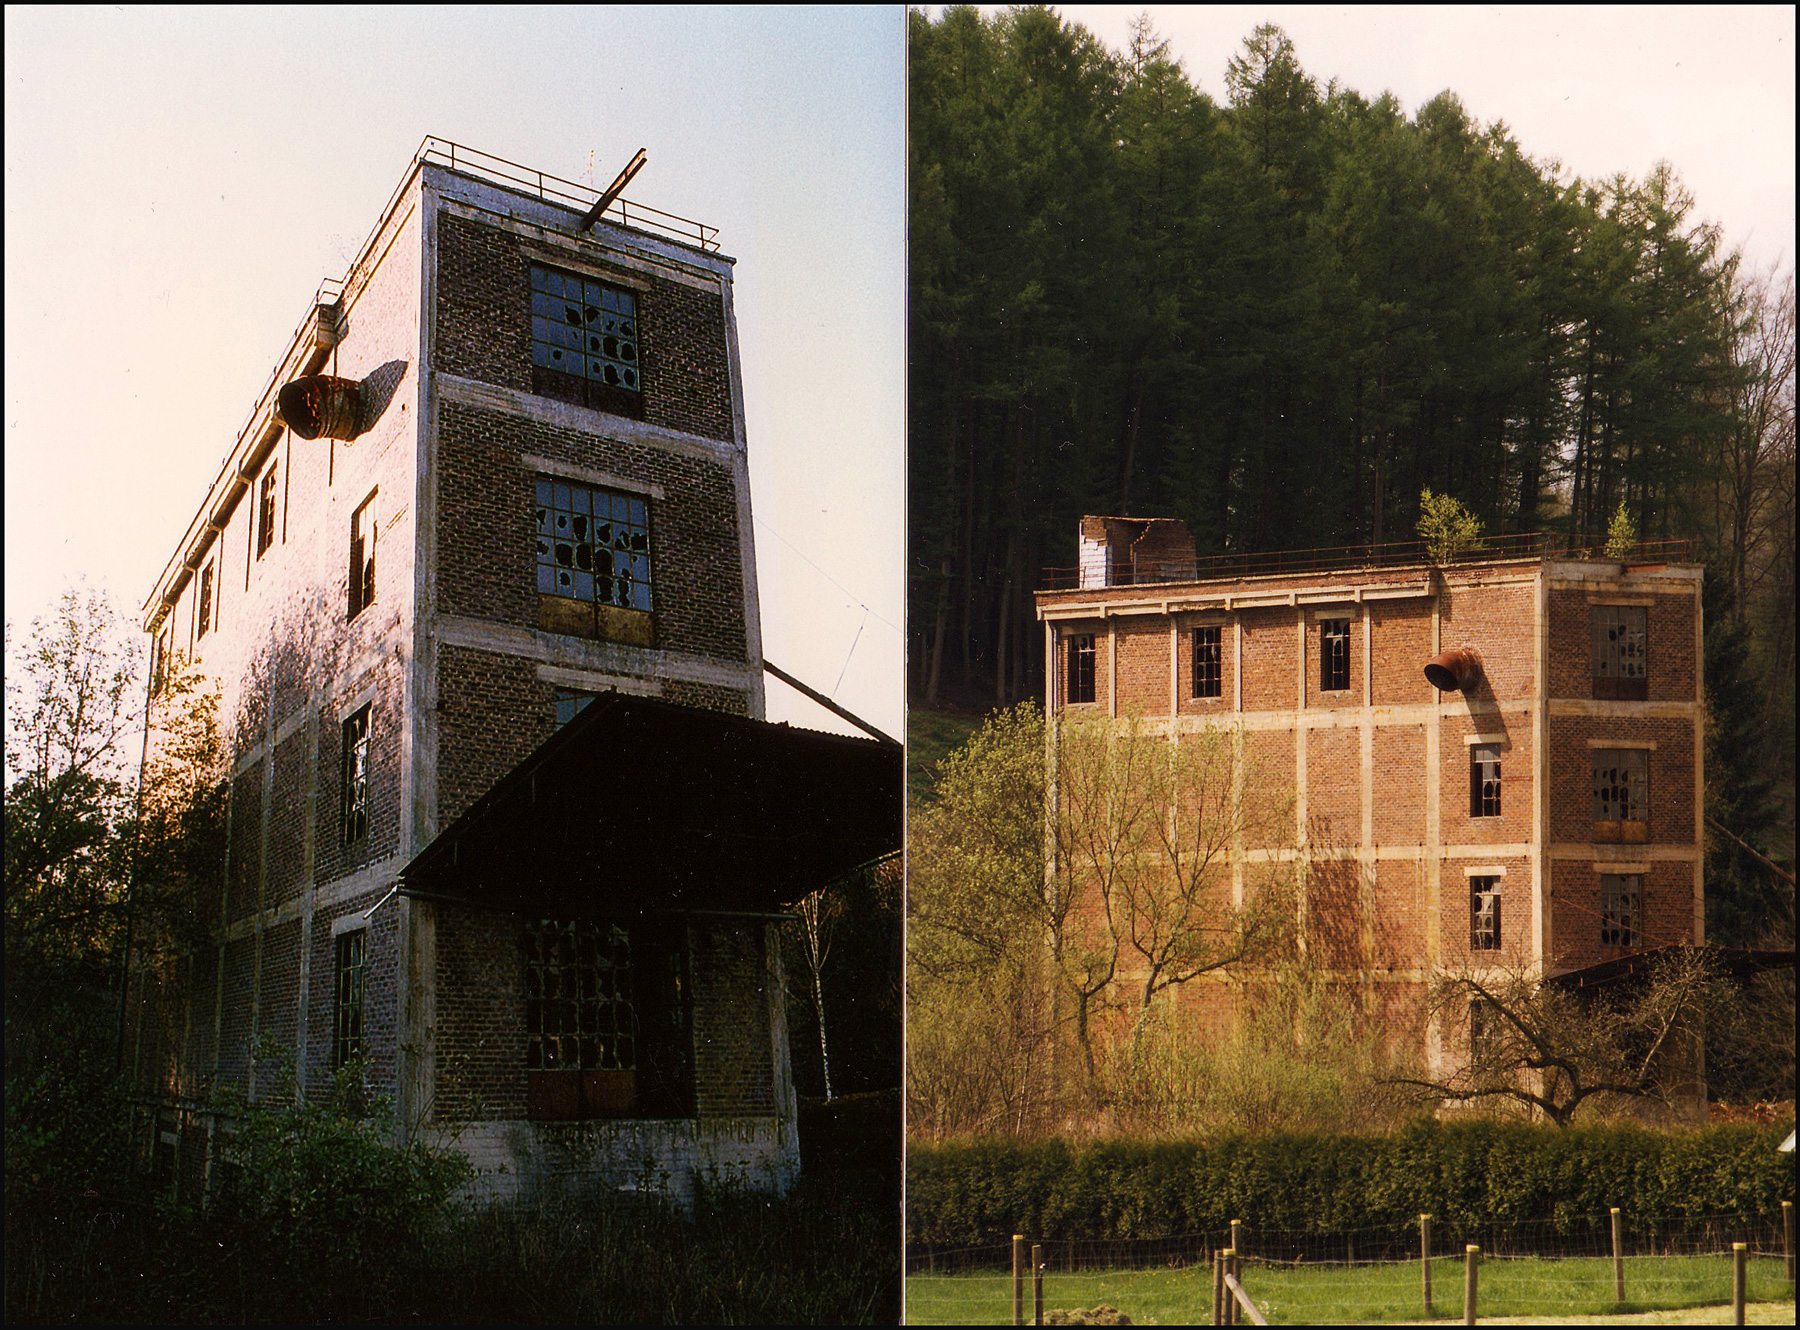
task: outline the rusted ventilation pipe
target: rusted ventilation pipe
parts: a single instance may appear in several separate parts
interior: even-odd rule
[[[1465,646],[1444,651],[1425,664],[1424,673],[1428,681],[1440,691],[1468,691],[1478,680],[1481,673],[1481,661],[1477,651]]]
[[[364,429],[364,402],[362,388],[358,381],[339,377],[319,375],[299,378],[281,388],[276,396],[279,417],[301,438],[311,440],[322,436],[342,440],[355,439]]]

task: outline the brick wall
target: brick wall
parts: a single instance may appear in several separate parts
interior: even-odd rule
[[[1649,788],[1648,834],[1652,844],[1692,844],[1697,840],[1694,818],[1694,726],[1689,720],[1618,717],[1551,716],[1550,723],[1550,837],[1551,841],[1589,841],[1594,823],[1593,748],[1589,741],[1657,744],[1648,754]]]
[[[1361,842],[1361,819],[1362,795],[1360,733],[1356,728],[1334,727],[1306,730],[1309,837],[1320,847],[1353,847]]]
[[[1641,858],[1623,847],[1600,858],[1559,858],[1552,861],[1551,922],[1555,963],[1566,968],[1589,965],[1628,954],[1628,950],[1670,945],[1691,940],[1693,925],[1694,880],[1690,863],[1648,862],[1640,874],[1639,939],[1631,949],[1602,945],[1603,899],[1600,865],[1631,864]]]
[[[537,679],[533,663],[517,657],[447,645],[438,647],[438,753],[439,827],[447,826],[548,737],[555,729],[554,687]]]
[[[1695,650],[1695,596],[1685,592],[1650,596],[1652,603],[1646,607],[1648,701],[1694,701],[1697,689]],[[1552,697],[1585,699],[1593,697],[1593,683],[1590,597],[1619,604],[1646,599],[1635,587],[1631,593],[1554,588],[1547,597],[1550,628],[1550,693]]]
[[[1448,845],[1470,845],[1486,843],[1521,843],[1531,839],[1533,822],[1535,757],[1531,717],[1525,711],[1470,715],[1453,704],[1440,723],[1440,764],[1441,840]],[[1474,735],[1498,735],[1501,770],[1501,816],[1470,817],[1470,775],[1471,745],[1467,740]]]
[[[1430,601],[1422,599],[1374,602],[1365,607],[1372,636],[1371,702],[1376,706],[1423,704],[1433,701],[1436,691],[1424,677],[1423,668],[1433,655]]]
[[[1119,710],[1122,715],[1133,711],[1142,716],[1165,716],[1169,714],[1170,639],[1168,622],[1158,616],[1114,620],[1119,676]]]
[[[436,368],[449,373],[522,391],[531,390],[530,307],[530,258],[516,235],[452,215],[439,216]],[[733,438],[728,352],[721,295],[633,268],[627,274],[638,304],[642,418],[651,423],[716,439]],[[594,271],[596,261],[573,249],[564,261],[576,271]]]
[[[1536,588],[1532,582],[1471,586],[1448,582],[1440,601],[1440,640],[1444,649],[1473,646],[1482,659],[1482,679],[1473,691],[1473,700],[1528,699],[1535,691],[1537,638],[1536,629]]]
[[[1421,863],[1387,860],[1377,863],[1374,896],[1374,966],[1383,969],[1407,969],[1418,965],[1426,953],[1426,930],[1427,906]]]
[[[766,967],[760,924],[696,924],[689,933],[693,940],[695,1075],[696,1101],[700,1117],[772,1114],[775,1110]]]
[[[535,474],[520,459],[527,453],[618,476],[624,486],[660,487],[662,498],[650,498],[653,603],[657,647],[742,662],[748,658],[737,496],[732,470],[723,463],[445,401],[440,408],[439,483],[439,607],[442,612],[536,628]]]
[[[520,1119],[526,1114],[525,1015],[519,916],[448,906],[437,906],[436,1010],[440,1034],[436,1056],[437,1095],[433,1108],[434,1119],[443,1122]]]
[[[1527,857],[1483,857],[1476,865],[1464,860],[1450,860],[1443,864],[1440,873],[1440,964],[1454,970],[1466,964],[1522,966],[1530,962],[1534,927],[1531,865]],[[1468,871],[1471,867],[1500,868],[1501,924],[1501,947],[1497,950],[1471,951],[1471,894]]]
[[[1243,635],[1243,706],[1246,711],[1295,708],[1298,699],[1296,684],[1297,650],[1294,610],[1278,608],[1245,610],[1239,617]]]
[[[1376,845],[1423,845],[1426,837],[1425,802],[1421,779],[1426,768],[1426,727],[1421,724],[1401,724],[1376,727],[1372,736],[1372,779],[1377,795],[1373,802],[1373,834]]]

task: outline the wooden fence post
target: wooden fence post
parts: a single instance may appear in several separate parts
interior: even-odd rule
[[[1239,1280],[1239,1253],[1234,1247],[1228,1251],[1226,1258],[1226,1273],[1229,1281]],[[1226,1317],[1225,1325],[1236,1325],[1239,1321],[1237,1299],[1228,1294],[1225,1301]],[[1232,1223],[1235,1230],[1236,1221]]]
[[[1031,1259],[1033,1274],[1034,1314],[1033,1325],[1040,1326],[1044,1325],[1043,1264],[1041,1244],[1033,1244],[1031,1250]]]
[[[1433,1315],[1431,1240],[1430,1235],[1432,1215],[1420,1214],[1423,1307],[1424,1314],[1429,1320]]]
[[[1793,1201],[1782,1201],[1786,1278],[1791,1287],[1795,1284],[1796,1268],[1794,1214]]]
[[[1224,1322],[1224,1307],[1225,1287],[1224,1283],[1225,1257],[1223,1249],[1215,1249],[1213,1255],[1212,1325],[1222,1326]]]
[[[1467,1325],[1475,1325],[1477,1316],[1478,1268],[1480,1249],[1478,1245],[1468,1244],[1465,1250],[1465,1301],[1463,1323]]]
[[[1737,1241],[1733,1246],[1733,1325],[1744,1325],[1746,1310],[1746,1280],[1747,1244]]]
[[[1625,1287],[1622,1233],[1622,1215],[1619,1207],[1610,1207],[1611,1233],[1615,1291],[1615,1300],[1620,1303],[1625,1303]]]
[[[1014,1234],[1012,1241],[1012,1325],[1017,1326],[1023,1325],[1023,1281],[1025,1254],[1025,1237],[1020,1234]]]

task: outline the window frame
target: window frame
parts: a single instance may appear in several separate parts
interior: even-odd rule
[[[695,1116],[692,987],[685,931],[632,921],[596,917],[526,920],[521,929],[523,1051],[519,1059],[527,1084],[527,1117],[540,1120]]]
[[[1503,945],[1502,889],[1503,876],[1484,874],[1468,876],[1470,899],[1470,952],[1500,951]]]
[[[257,498],[257,529],[255,543],[255,559],[260,560],[274,544],[277,524],[277,477],[279,460],[272,457],[258,483]]]
[[[213,609],[213,600],[217,585],[215,574],[216,560],[209,559],[203,565],[196,593],[197,614],[196,625],[196,639],[204,638],[216,625]]]
[[[1647,748],[1623,746],[1614,748],[1598,747],[1590,749],[1591,789],[1594,801],[1594,820],[1593,837],[1596,841],[1643,841],[1648,839],[1649,816],[1651,805],[1651,773],[1650,752]],[[1603,781],[1603,770],[1609,776]]]
[[[1596,604],[1590,607],[1590,665],[1593,698],[1606,700],[1648,700],[1648,607],[1640,605]]]
[[[533,392],[633,418],[642,417],[645,384],[644,289],[634,283],[581,271],[532,257],[527,285],[527,344]],[[586,327],[597,317],[601,322],[598,348],[566,346],[568,314],[573,308],[566,290],[553,294],[550,288],[573,281],[581,284],[582,338],[596,338]],[[629,340],[630,356],[606,355],[605,343],[607,338]],[[578,351],[582,368],[580,374],[552,361]],[[608,309],[608,300],[629,302],[630,310]],[[564,305],[564,318],[556,319],[549,305],[559,302]],[[606,380],[607,365],[619,367],[615,382]],[[589,306],[589,288],[597,295],[598,305]],[[608,318],[630,327],[608,327]],[[590,362],[597,359],[601,367],[596,374]],[[548,336],[553,327],[561,336]]]
[[[655,615],[657,608],[657,566],[652,495],[548,473],[537,473],[533,478],[535,589],[539,597],[593,607],[596,612],[624,611],[636,615]],[[615,530],[620,524],[615,500],[623,500],[628,508],[624,523],[628,543],[622,547],[609,540],[604,551],[596,529],[602,521]],[[559,543],[573,546],[566,565],[556,557]],[[592,566],[585,570],[578,566],[582,547],[589,549]],[[576,592],[558,590],[558,578],[565,573]],[[630,586],[629,603],[621,603],[616,594],[621,585]],[[621,556],[631,563],[621,582],[617,563]],[[603,520],[595,510],[596,500],[604,500],[609,511]],[[567,541],[558,527],[559,516],[568,517]],[[579,538],[577,523],[589,522],[587,540]],[[583,576],[590,582],[590,594],[582,596],[578,589]],[[600,588],[611,583],[615,595],[601,600]],[[609,572],[599,572],[599,554],[605,553]],[[643,604],[635,603],[641,590]],[[567,505],[559,501],[566,491]],[[545,572],[551,574],[547,590]]]
[[[376,592],[376,561],[377,526],[373,510],[378,494],[373,492],[352,512],[350,532],[346,622],[353,621],[374,603]],[[368,529],[364,532],[365,515]]]
[[[363,1056],[368,931],[367,926],[338,932],[333,939],[335,964],[334,975],[333,1050],[332,1067],[337,1070]]]
[[[1097,634],[1090,633],[1070,633],[1066,638],[1067,646],[1065,657],[1065,705],[1092,705],[1097,699]]]
[[[1470,768],[1470,819],[1498,818],[1502,816],[1502,746],[1498,743],[1478,743],[1469,746]]]
[[[1191,694],[1194,699],[1222,698],[1223,666],[1223,626],[1214,624],[1195,625],[1192,631]]]
[[[369,834],[370,812],[370,774],[372,722],[372,703],[368,703],[347,715],[342,722],[343,747],[341,775],[342,780],[340,828],[341,843],[347,847],[365,841]]]
[[[1348,692],[1351,687],[1351,618],[1347,617],[1319,618],[1320,634],[1320,692]]]
[[[1601,946],[1629,949],[1639,946],[1642,935],[1642,910],[1643,890],[1641,873],[1601,873],[1600,878],[1601,916],[1599,935]]]

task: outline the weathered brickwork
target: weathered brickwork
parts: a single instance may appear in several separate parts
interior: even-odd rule
[[[457,216],[443,216],[439,223],[438,254],[437,366],[446,372],[522,391],[531,391],[530,258],[516,235]],[[722,298],[718,294],[633,269],[623,276],[637,297],[642,388],[642,418],[651,423],[715,439],[729,440],[734,436]],[[606,272],[577,250],[563,261],[577,271]]]
[[[1169,715],[1170,641],[1167,621],[1160,618],[1143,617],[1115,621],[1117,663],[1121,699],[1130,698],[1130,708],[1145,718]]]
[[[1177,729],[1213,722],[1243,726],[1247,790],[1264,799],[1290,798],[1311,953],[1348,982],[1372,983],[1369,1011],[1421,1038],[1425,978],[1435,969],[1521,965],[1559,972],[1610,959],[1624,949],[1600,944],[1599,864],[1642,863],[1642,905],[1633,950],[1693,939],[1700,840],[1695,818],[1698,668],[1697,578],[1691,569],[1622,570],[1617,564],[1519,561],[1452,568],[1355,569],[1231,581],[1098,586],[1039,594],[1040,613],[1056,628],[1051,711],[1167,715],[1169,634],[1176,637]],[[1624,604],[1646,609],[1649,696],[1643,701],[1593,698],[1593,606]],[[1647,818],[1642,826],[1599,823],[1594,803],[1594,753],[1609,748],[1637,749],[1648,759]],[[1192,700],[1191,625],[1220,625],[1223,697],[1203,705]],[[1098,635],[1096,704],[1083,708],[1066,702],[1067,637],[1092,625]],[[1467,646],[1480,655],[1480,673],[1467,691],[1437,691],[1422,668],[1438,651]],[[1500,945],[1474,927],[1471,879],[1496,879]],[[1323,674],[1324,624],[1349,620],[1348,678]],[[1179,1003],[1204,1029],[1219,1019],[1221,986],[1196,986]],[[1492,785],[1475,782],[1477,750],[1499,750],[1498,812]],[[1106,691],[1109,627],[1121,644],[1117,699]]]
[[[439,825],[448,825],[554,731],[554,687],[539,680],[531,663],[517,657],[459,647],[442,646],[438,649]]]
[[[704,924],[693,927],[695,1078],[696,1099],[701,1118],[775,1112],[766,964],[762,926],[753,924],[724,925]]]
[[[282,380],[323,372],[358,381],[366,407],[357,438],[301,440],[258,415],[157,593],[155,620],[171,649],[192,656],[218,686],[232,764],[227,853],[202,915],[219,926],[204,947],[138,982],[138,1072],[166,1093],[322,1091],[337,1060],[338,939],[364,933],[361,1042],[366,1080],[411,1122],[427,1117],[475,1131],[469,1153],[530,1172],[515,1189],[643,1182],[647,1158],[674,1195],[691,1194],[695,1173],[780,1187],[799,1163],[779,995],[762,923],[658,923],[695,939],[689,953],[696,1115],[680,1121],[554,1124],[527,1120],[521,920],[396,895],[401,867],[554,731],[557,688],[628,686],[685,705],[754,716],[755,607],[746,604],[747,482],[733,400],[735,332],[728,321],[730,261],[603,224],[585,239],[555,239],[574,219],[543,200],[427,164],[403,192],[368,265],[347,277],[334,348],[315,354],[309,328],[283,360]],[[535,479],[543,473],[642,495],[649,501],[653,633],[627,641],[561,636],[541,624],[536,585]],[[632,291],[637,301],[642,394],[598,408],[572,406],[531,370],[529,267],[536,260],[598,275]],[[366,829],[348,815],[346,722],[368,708]],[[210,1160],[204,1130],[179,1127],[181,1160],[198,1195]],[[372,600],[351,601],[352,525],[374,567]],[[267,478],[276,501],[268,547],[257,548]],[[211,568],[208,631],[200,633],[199,568]]]
[[[1426,824],[1424,799],[1411,796],[1426,768],[1426,727],[1422,724],[1378,726],[1373,733],[1371,780],[1374,790],[1381,792],[1373,801],[1373,832],[1375,845],[1419,846],[1424,844]]]
[[[440,1040],[436,1064],[437,1088],[432,1115],[440,1123],[520,1119],[526,1115],[524,965],[521,952],[521,921],[517,915],[441,905],[437,914],[436,1014],[446,1037]]]
[[[1294,613],[1291,609],[1245,610],[1238,618],[1243,641],[1243,706],[1246,711],[1293,708],[1298,704],[1297,641]]]
[[[739,662],[748,658],[737,493],[731,469],[722,463],[448,402],[441,407],[439,505],[440,610],[530,628],[537,628],[535,478],[521,459],[526,454],[600,471],[649,495],[656,646]]]
[[[1372,651],[1371,703],[1376,706],[1417,705],[1431,704],[1435,691],[1422,674],[1422,664],[1433,656],[1431,603],[1422,598],[1372,603],[1367,607]]]

